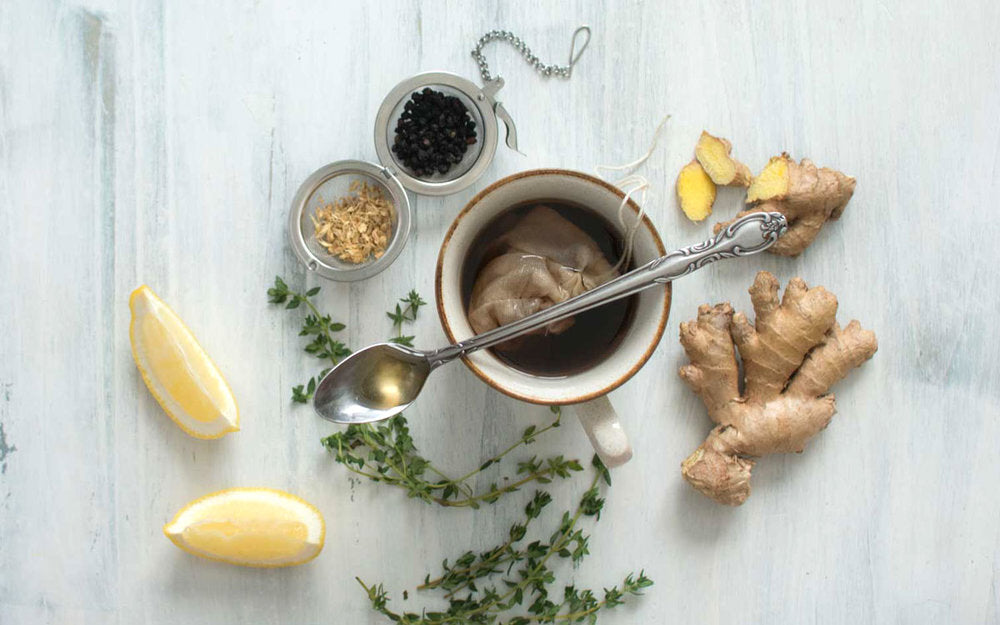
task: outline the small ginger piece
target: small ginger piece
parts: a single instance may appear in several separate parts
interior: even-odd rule
[[[700,306],[697,320],[680,324],[680,340],[691,362],[679,370],[680,377],[698,394],[716,425],[701,446],[682,463],[682,475],[693,487],[720,503],[740,506],[750,494],[750,478],[755,458],[775,453],[801,452],[808,441],[828,425],[835,411],[834,395],[827,393],[831,386],[871,357],[877,349],[875,333],[862,329],[858,321],[851,321],[843,330],[836,322],[837,298],[822,287],[808,288],[800,278],[791,279],[779,304],[777,278],[761,270],[749,290],[756,316],[752,325],[742,313],[734,313],[729,303]],[[736,347],[744,368],[744,385],[740,388]]]
[[[835,170],[827,168],[817,168],[808,158],[796,163],[784,152],[781,156],[771,158],[769,163],[751,183],[748,189],[746,202],[752,207],[737,214],[736,219],[755,212],[777,211],[784,214],[789,224],[788,230],[768,251],[775,254],[787,256],[796,256],[812,243],[826,221],[839,219],[854,191],[855,179]],[[716,234],[731,223],[731,221],[714,225]]]
[[[701,221],[711,214],[716,195],[717,189],[715,184],[697,160],[694,159],[679,171],[676,183],[676,190],[681,208],[687,217],[694,221]]]
[[[728,140],[711,135],[703,130],[695,149],[696,159],[715,184],[726,186],[748,186],[751,181],[751,172],[747,166],[731,157],[732,146]]]

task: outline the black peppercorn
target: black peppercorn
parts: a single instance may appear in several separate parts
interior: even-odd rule
[[[465,106],[459,98],[428,88],[413,93],[404,105],[402,114],[396,125],[392,151],[400,162],[417,176],[424,177],[436,174],[445,174],[462,159],[469,146],[476,143],[476,125]]]

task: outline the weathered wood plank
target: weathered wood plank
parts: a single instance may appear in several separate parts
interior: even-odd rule
[[[285,244],[285,212],[299,182],[323,163],[346,158],[374,159],[371,125],[382,97],[400,78],[440,67],[477,78],[469,52],[477,36],[494,27],[515,29],[545,61],[562,61],[573,27],[589,22],[595,37],[570,81],[540,81],[509,48],[489,47],[492,66],[508,81],[501,98],[516,120],[525,157],[500,148],[491,171],[473,187],[448,199],[413,198],[416,231],[393,268],[362,285],[323,284],[323,305],[349,325],[344,338],[354,346],[381,339],[389,329],[383,312],[412,287],[431,299],[437,248],[452,218],[475,193],[502,175],[541,165],[582,169],[629,160],[644,151],[656,122],[670,112],[668,131],[644,171],[654,185],[646,207],[669,246],[702,239],[709,228],[686,221],[674,205],[673,179],[703,127],[728,138],[754,170],[782,149],[858,176],[858,189],[842,221],[829,225],[803,257],[715,265],[677,284],[667,335],[650,364],[613,396],[635,441],[636,460],[619,470],[585,566],[563,574],[583,584],[609,585],[630,569],[645,567],[657,584],[640,603],[600,622],[999,622],[997,585],[1000,370],[995,354],[1000,278],[995,212],[1000,158],[998,4],[982,1],[791,3],[435,3],[127,2],[10,2],[0,10],[0,623],[196,623],[377,622],[352,578],[355,574],[402,591],[462,546],[488,547],[519,512],[515,499],[477,513],[431,509],[369,484],[350,482],[317,443],[332,428],[288,401],[289,389],[316,369],[300,352],[296,316],[267,308],[264,292],[277,272],[299,285],[305,277]],[[805,454],[760,462],[753,497],[739,510],[721,509],[684,485],[677,466],[710,427],[700,403],[675,377],[684,359],[675,333],[701,302],[727,300],[748,310],[747,286],[760,268],[826,286],[839,295],[842,319],[858,318],[878,333],[882,350],[836,389],[840,414]],[[328,517],[328,544],[322,558],[294,570],[261,573],[201,562],[175,550],[159,530],[179,506],[206,492],[238,484],[287,488],[316,502]],[[182,315],[229,378],[243,409],[243,431],[218,443],[191,440],[166,419],[136,374],[128,348],[128,293],[142,282],[154,287]],[[469,468],[547,412],[498,396],[456,365],[437,373],[410,417],[419,445],[448,467]],[[563,427],[538,448],[587,458],[587,439],[574,427]],[[423,346],[444,340],[430,307],[413,329]],[[738,193],[722,193],[715,209],[721,219],[737,211]],[[423,600],[413,593],[393,605],[417,609]],[[569,486],[556,499],[567,506],[574,494]]]

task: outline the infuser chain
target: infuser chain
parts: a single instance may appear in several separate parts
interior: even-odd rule
[[[570,78],[573,67],[578,61],[583,52],[589,44],[591,33],[589,26],[583,25],[575,30],[572,38],[570,56],[567,65],[561,66],[554,64],[546,65],[536,56],[523,40],[510,31],[502,30],[492,30],[484,34],[478,41],[471,54],[478,64],[484,84],[488,84],[494,80],[489,70],[488,64],[482,52],[485,45],[492,41],[505,41],[511,44],[538,73],[545,77],[557,76],[566,79]],[[582,44],[577,50],[577,40],[580,35],[586,36]]]

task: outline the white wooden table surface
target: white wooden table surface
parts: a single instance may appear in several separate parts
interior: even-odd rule
[[[335,159],[374,159],[371,128],[380,100],[397,81],[419,71],[442,68],[476,78],[469,52],[477,36],[492,28],[513,28],[546,60],[563,61],[573,27],[588,22],[595,36],[571,81],[541,81],[509,48],[489,47],[493,67],[508,80],[501,97],[517,121],[525,158],[501,147],[490,171],[471,188],[447,199],[414,198],[415,230],[400,260],[377,278],[352,286],[323,283],[321,303],[347,324],[346,339],[355,347],[387,336],[386,309],[412,287],[430,299],[437,248],[452,218],[473,194],[501,176],[538,165],[577,168],[626,161],[643,152],[660,116],[673,114],[664,140],[644,171],[655,185],[647,207],[669,247],[703,239],[710,226],[688,222],[675,206],[673,181],[703,127],[728,138],[755,171],[782,149],[857,176],[857,191],[842,220],[827,226],[803,257],[715,265],[677,284],[667,333],[652,361],[613,397],[636,444],[635,460],[619,470],[583,567],[560,570],[563,580],[601,587],[642,566],[657,583],[645,598],[602,619],[601,623],[1000,623],[1000,389],[997,195],[1000,152],[1000,4],[982,1],[435,3],[225,1],[62,2],[0,1],[0,582],[0,623],[379,623],[352,577],[385,582],[397,608],[418,609],[426,600],[411,589],[445,557],[497,543],[524,503],[516,496],[478,512],[430,508],[379,485],[351,482],[318,442],[335,428],[289,400],[289,388],[315,372],[296,335],[298,317],[267,306],[265,292],[276,273],[301,287],[306,277],[286,244],[285,219],[294,189],[312,170]],[[675,375],[684,358],[676,333],[700,303],[727,300],[747,310],[746,288],[760,268],[828,287],[839,296],[841,321],[858,318],[880,337],[877,356],[836,388],[839,414],[803,455],[765,458],[755,471],[754,494],[739,510],[718,506],[694,492],[680,477],[679,464],[710,429],[702,405]],[[313,564],[280,571],[249,570],[201,561],[172,547],[160,528],[184,502],[211,491],[241,484],[285,488],[317,503],[329,521],[326,550]],[[145,388],[129,355],[127,296],[142,282],[151,285],[181,314],[228,377],[242,409],[243,430],[218,442],[194,441],[169,422]],[[470,468],[548,413],[490,391],[460,365],[441,370],[409,415],[419,447],[450,470]],[[590,458],[585,436],[570,421],[535,450]],[[438,345],[444,336],[431,307],[414,326],[420,346]],[[570,506],[584,486],[581,479],[554,487],[558,506]],[[736,213],[740,194],[726,190],[715,207],[722,219]]]

